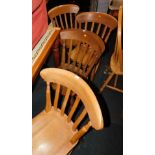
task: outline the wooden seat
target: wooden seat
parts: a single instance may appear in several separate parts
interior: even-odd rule
[[[117,36],[116,40],[115,49],[111,57],[110,64],[111,69],[112,71],[109,75],[108,77],[103,83],[100,88],[100,92],[102,92],[106,86],[107,87],[108,87],[119,92],[123,92],[123,90],[118,88],[117,87],[117,83],[118,77],[119,75],[123,75],[123,56],[122,39],[122,35],[123,27],[122,29],[123,23],[123,8],[124,7],[120,6],[118,17],[118,25]],[[108,85],[110,81],[111,81],[114,76],[115,76],[114,84],[113,86],[109,85]]]
[[[81,76],[81,77],[88,78],[94,65],[97,63],[105,48],[105,46],[101,38],[92,32],[88,31],[84,31],[80,29],[71,29],[69,30],[65,30],[61,32],[60,33],[60,37],[62,44],[62,51],[61,64],[59,67],[63,69],[69,70]],[[76,44],[73,43],[77,42],[76,43]],[[67,41],[67,45],[66,43]]]
[[[71,72],[62,69],[52,68],[48,68],[42,70],[40,74],[42,78],[43,78],[47,85],[46,90],[46,103],[45,110],[40,113],[35,117],[33,118],[32,125],[32,140],[33,138],[32,144],[33,148],[32,149],[33,155],[65,155],[69,153],[78,142],[81,137],[88,131],[91,126],[97,130],[102,129],[104,125],[103,120],[102,114],[97,100],[94,94],[90,88],[85,81],[75,74]],[[67,111],[67,105],[71,103],[69,102],[70,98],[70,95],[73,91],[75,95],[74,98],[74,102],[72,107]],[[60,90],[61,86],[68,88],[65,95],[62,100]],[[56,90],[54,94],[51,92],[50,85],[52,83],[56,83]],[[84,120],[84,122],[81,126],[81,124]],[[54,98],[52,101],[52,96]],[[81,108],[78,107],[83,107]]]
[[[65,114],[63,118],[61,115],[60,110],[55,111],[53,108],[50,112],[46,113],[45,111],[43,112],[35,118],[33,120],[33,155],[44,155],[44,154],[48,155],[52,155],[61,154],[61,149],[59,148],[62,148],[64,154],[67,154],[68,152],[68,148],[71,149],[76,145],[76,143],[74,144],[68,143],[68,142],[73,136],[77,131],[73,131],[72,128],[73,124],[72,122],[68,123],[67,121],[67,117]],[[54,147],[52,146],[55,144],[56,144]]]

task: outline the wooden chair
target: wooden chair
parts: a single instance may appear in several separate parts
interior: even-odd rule
[[[80,9],[79,6],[72,4],[66,4],[64,5],[60,5],[55,7],[48,11],[48,15],[52,23],[55,27],[58,27],[62,29],[62,30],[65,29],[75,28],[76,26],[76,24],[75,17],[79,10]],[[59,53],[59,49],[60,41],[58,37],[53,47],[54,54],[55,60],[55,66],[58,67],[59,63],[59,57],[60,57]]]
[[[97,34],[102,39],[105,44],[105,46],[107,42],[111,33],[117,26],[117,21],[114,17],[110,15],[105,13],[95,12],[84,12],[82,13],[81,13],[76,16],[76,20],[80,29],[83,29],[88,30]],[[96,65],[95,65],[91,75],[91,80],[93,81],[95,75],[98,68],[100,64],[101,58]]]
[[[75,20],[76,14],[77,14],[79,10],[79,6],[78,6],[74,4],[67,4],[63,5],[57,6],[48,11],[48,15],[51,21],[54,25],[56,27],[61,27],[59,28],[63,29],[75,28],[76,25]]]
[[[63,69],[69,70],[79,75],[84,78],[88,78],[94,65],[97,63],[105,48],[104,44],[101,38],[94,33],[93,33],[89,31],[84,31],[80,29],[72,29],[68,30],[65,30],[60,32],[60,37],[62,44],[61,64],[59,67]],[[73,44],[73,42],[75,43],[76,41],[76,44]],[[67,45],[66,43],[67,41]]]
[[[114,53],[112,54],[110,62],[110,66],[112,71],[109,75],[105,82],[104,81],[100,88],[100,92],[102,92],[106,86],[107,87],[110,88],[119,92],[122,92],[123,94],[123,90],[118,88],[117,87],[117,83],[118,77],[119,75],[123,75],[123,55],[122,40],[123,20],[123,7],[121,6],[119,10],[118,19],[118,26],[116,42],[115,47]],[[114,76],[115,76],[114,84],[113,86],[109,85],[108,85],[110,81],[111,81]]]
[[[81,137],[88,131],[91,126],[97,130],[101,130],[104,126],[102,114],[97,100],[94,94],[86,82],[80,78],[80,77],[69,71],[64,70],[55,68],[48,68],[42,70],[40,74],[46,83],[47,87],[46,88],[46,103],[45,110],[32,119],[32,140],[33,138],[32,145],[32,149],[33,155],[65,155],[69,153],[78,142]],[[71,92],[75,92],[75,100],[73,105],[71,109],[67,112],[66,111],[67,106],[70,102],[69,101]],[[50,101],[52,97],[50,87],[50,83],[54,83],[57,85],[53,101]],[[61,86],[66,87],[67,89],[66,93],[62,101],[60,95],[60,90]],[[87,117],[88,119],[86,122],[81,125],[80,126],[81,122]],[[80,112],[78,107],[81,105],[83,109]],[[77,116],[74,121],[73,119],[76,114]],[[60,107],[59,105],[60,102]]]

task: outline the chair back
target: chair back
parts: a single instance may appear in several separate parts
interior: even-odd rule
[[[75,17],[79,10],[79,6],[72,4],[67,4],[63,5],[57,6],[48,11],[48,14],[51,21],[54,25],[55,27],[59,27],[63,29],[65,29],[74,28],[76,25],[75,21]]]
[[[68,123],[73,122],[73,128],[72,126],[73,131],[79,130],[78,131],[70,140],[73,143],[77,141],[91,126],[97,130],[102,129],[104,125],[103,123],[103,119],[100,107],[96,98],[93,92],[86,82],[81,78],[75,74],[69,71],[61,69],[55,68],[46,68],[48,69],[43,69],[40,73],[41,77],[43,78],[47,85],[46,90],[46,106],[45,108],[46,112],[50,111],[52,107],[56,110],[61,111],[60,113],[62,117],[67,115],[67,120],[66,120]],[[52,83],[56,84],[56,88],[54,98],[52,102],[51,100],[51,91],[50,87],[51,83]],[[74,93],[74,101],[69,111],[66,111],[66,107],[72,102],[69,102],[71,93]],[[60,98],[61,94],[60,91],[61,87],[65,87],[67,88],[66,93],[60,103],[61,96]],[[88,117],[88,121],[81,127],[81,125],[79,129],[80,122],[81,123],[85,117]],[[83,107],[80,112],[76,112],[79,110],[80,103]],[[75,120],[72,119],[74,115],[75,115],[78,114]]]
[[[83,12],[85,13],[81,13],[76,16],[76,20],[78,24],[79,28],[83,29],[88,30],[95,33],[101,37],[104,42],[105,43],[106,43],[113,29],[115,29],[117,26],[117,21],[114,17],[110,15],[105,13],[93,12]]]
[[[62,44],[62,51],[61,64],[61,68],[69,70],[83,77],[88,77],[94,65],[97,63],[105,48],[104,44],[101,38],[95,34],[89,31],[85,31],[78,29],[72,29],[68,30],[65,30],[60,32],[60,37]]]
[[[123,52],[122,39],[123,33],[122,35],[123,29],[123,8],[124,7],[120,6],[118,14],[118,24],[117,35],[115,47],[114,53],[112,55],[110,65],[111,63],[111,68],[114,73],[118,74],[122,74],[123,70]]]

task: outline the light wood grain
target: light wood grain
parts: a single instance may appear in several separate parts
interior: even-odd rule
[[[105,44],[107,43],[111,33],[117,26],[117,20],[111,15],[105,13],[97,12],[81,12],[83,13],[79,13],[76,17],[76,22],[78,23],[80,30],[81,28],[82,30],[81,25],[86,25],[83,28],[83,29],[88,30],[97,34],[102,40]],[[100,65],[100,60],[98,60],[97,64],[96,64],[91,72],[91,80],[93,81],[95,75],[97,70]],[[89,22],[89,27],[88,25]],[[102,55],[103,57],[103,54]]]
[[[105,88],[106,87],[107,87],[116,91],[123,93],[123,90],[119,88],[117,88],[117,86],[118,76],[122,76],[123,74],[123,56],[122,39],[123,23],[123,8],[121,5],[119,10],[118,17],[118,26],[116,39],[115,48],[113,53],[111,57],[110,63],[110,67],[112,71],[105,81],[101,84],[100,88],[100,92],[102,92]],[[109,82],[113,79],[111,78],[116,78],[114,79],[114,83],[113,85],[109,85]]]
[[[60,68],[69,70],[83,77],[88,78],[88,77],[90,74],[91,70],[100,57],[102,55],[105,48],[104,42],[103,42],[101,38],[94,33],[89,31],[85,31],[78,29],[71,29],[69,30],[65,30],[61,31],[60,36],[60,38],[62,42],[62,57],[61,64]],[[66,57],[68,57],[68,60],[66,60]],[[67,44],[66,46],[66,42],[68,42]]]
[[[106,36],[105,35],[103,39],[103,34],[102,32],[106,30],[108,34],[109,30],[110,31],[111,34],[111,31],[115,29],[117,26],[117,21],[114,17],[110,15],[105,13],[95,12],[82,12],[84,13],[80,13],[76,16],[76,20],[79,25],[84,24],[85,24],[84,30],[89,30],[93,32],[100,36],[100,38],[102,33],[102,38],[105,43],[106,43],[109,37],[109,34],[108,37]],[[91,29],[87,29],[88,26],[86,26],[88,23],[88,21],[90,25],[91,23]],[[95,33],[95,29],[95,28],[94,24],[96,23],[97,25],[97,29]],[[106,29],[101,29],[101,26],[104,26],[105,28]],[[107,26],[109,29],[108,31]]]
[[[45,111],[48,112],[51,110],[51,94],[50,96],[51,93],[50,88],[50,84],[51,83],[47,82],[46,95],[46,104]]]
[[[48,15],[51,21],[56,22],[56,24],[57,26],[62,28],[63,29],[73,28],[75,25],[75,19],[73,22],[73,18],[72,15],[76,15],[77,14],[79,10],[79,6],[78,6],[74,4],[63,4],[65,5],[60,5],[53,8],[48,11]],[[58,19],[57,19],[58,17],[60,21],[60,26],[58,23]],[[63,21],[62,16],[64,16],[64,20]]]
[[[93,92],[86,82],[81,78],[75,74],[69,71],[61,69],[55,68],[48,68],[42,70],[40,74],[43,79],[47,84],[48,93],[50,92],[49,90],[50,82],[57,85],[55,96],[56,100],[57,100],[49,111],[43,111],[33,118],[32,125],[32,139],[33,139],[32,143],[33,147],[32,149],[33,155],[61,155],[69,153],[77,143],[80,138],[86,133],[91,126],[97,130],[101,130],[104,126],[102,113],[97,100]],[[57,105],[59,97],[57,96],[61,95],[59,92],[61,86],[68,88],[67,89],[61,108],[57,106],[55,110],[54,106]],[[68,116],[65,112],[66,105],[70,103],[69,101],[70,97],[69,97],[71,92],[75,94],[76,98],[73,106],[70,111]],[[71,119],[74,113],[77,108],[80,100],[84,107],[82,112],[75,121],[75,122]],[[88,114],[89,120],[86,125],[82,126],[78,131],[77,127],[84,118],[86,114]]]

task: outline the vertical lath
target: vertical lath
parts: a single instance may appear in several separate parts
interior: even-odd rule
[[[87,66],[91,60],[92,56],[94,52],[94,50],[92,48],[88,47],[87,52],[82,61],[83,69],[83,73],[85,77],[85,71],[86,73]]]
[[[65,18],[66,29],[68,29],[68,25],[66,13],[64,14]]]
[[[70,12],[70,23],[72,29],[73,27],[73,23],[72,18],[72,14]]]
[[[45,111],[48,112],[50,111],[51,107],[51,97],[50,93],[51,95],[50,88],[50,84],[51,83],[47,82],[46,93],[46,102]]]
[[[69,40],[69,47],[68,60],[68,64],[70,64],[70,60],[72,52],[72,40]]]
[[[112,30],[109,30],[109,31],[105,39],[105,44],[107,42]]]
[[[76,66],[76,62],[78,55],[78,54],[80,47],[80,41],[78,41],[75,52],[76,52],[74,56],[72,70],[73,68],[73,71]]]
[[[60,91],[60,84],[57,84],[56,87],[55,95],[54,102],[54,109],[57,109],[59,97]]]
[[[65,61],[65,51],[66,53],[65,44],[65,40],[62,40],[62,50],[61,61],[61,65],[64,65]]]
[[[101,26],[101,22],[98,26],[98,28],[96,33],[98,36]]]
[[[86,51],[88,46],[84,43],[82,43],[80,47],[80,48],[77,60],[78,64],[78,69],[80,69],[82,62],[83,59],[86,54]]]
[[[59,15],[59,17],[62,29],[64,29],[64,27],[61,15]]]
[[[75,131],[77,127],[86,115],[87,113],[86,109],[83,109],[82,113],[79,115],[74,124],[72,128],[73,130],[74,131]]]
[[[92,69],[96,61],[96,56],[93,56],[93,59],[91,59],[91,64],[90,62],[87,70],[85,74],[87,75],[85,76],[88,76]]]
[[[94,52],[94,50],[93,49],[89,47],[85,56],[83,59],[82,64],[84,65],[88,65],[91,60],[92,56]]]
[[[68,88],[65,95],[64,100],[61,107],[61,115],[64,115],[64,112],[68,101],[71,90]]]
[[[105,25],[104,30],[101,36],[102,40],[104,37],[107,29],[107,25],[106,27]]]
[[[80,101],[79,95],[78,97],[77,95],[74,103],[73,106],[72,106],[68,116],[67,121],[70,122],[74,113],[77,108],[78,105]]]
[[[60,27],[58,23],[57,17],[53,18],[55,19],[56,26],[59,27]]]
[[[77,27],[77,23],[76,18],[76,14],[74,12],[74,18],[75,30]]]
[[[92,22],[91,28],[91,32],[93,32],[94,26],[94,22]]]
[[[85,24],[85,28],[83,29],[87,30],[87,28],[88,22],[86,20]]]

